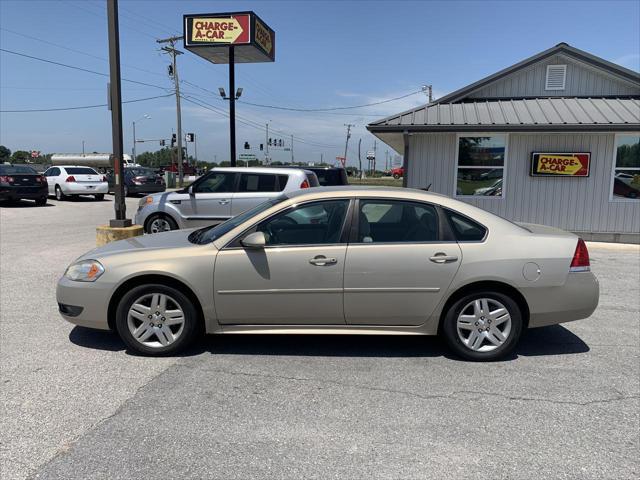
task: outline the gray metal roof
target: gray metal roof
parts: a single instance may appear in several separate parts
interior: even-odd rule
[[[461,103],[442,103],[426,105],[370,124],[367,128],[372,132],[393,131],[453,131],[476,130],[549,130],[561,129],[566,131],[570,128],[577,130],[619,129],[624,130],[640,129],[640,99],[596,98],[537,98],[516,100],[485,100]]]

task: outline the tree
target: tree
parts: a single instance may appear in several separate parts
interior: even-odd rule
[[[31,156],[30,152],[18,150],[19,151],[16,151],[12,154],[11,159],[12,163],[25,163],[30,160]]]
[[[0,162],[4,162],[8,161],[11,156],[11,150],[4,146],[5,145],[0,145]]]

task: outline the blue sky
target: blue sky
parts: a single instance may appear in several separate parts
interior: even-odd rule
[[[640,1],[525,2],[521,1],[484,2],[288,1],[284,2],[144,1],[120,0],[122,77],[163,87],[157,88],[123,82],[123,100],[165,95],[172,85],[166,73],[168,58],[160,53],[154,39],[181,32],[182,14],[253,10],[276,31],[276,62],[237,65],[236,84],[244,88],[241,100],[286,107],[317,108],[367,104],[419,90],[422,85],[433,84],[435,96],[441,96],[563,41],[636,71],[640,69]],[[105,1],[0,1],[0,47],[108,74],[108,52]],[[332,160],[343,152],[347,122],[355,125],[350,143],[350,163],[354,163],[358,139],[362,139],[363,153],[372,147],[374,138],[363,128],[371,120],[425,103],[426,95],[419,93],[395,102],[343,112],[347,115],[290,112],[238,104],[237,117],[263,126],[268,121],[275,137],[295,135],[294,148],[296,160]],[[68,69],[0,52],[0,110],[51,108],[100,104],[105,103],[107,78]],[[84,139],[87,151],[111,151],[110,114],[106,108],[61,112],[0,114],[0,143],[10,148],[51,152],[79,152]],[[198,158],[222,161],[228,157],[228,120],[224,115],[185,101],[183,105],[183,129],[198,136]],[[213,65],[187,51],[179,57],[180,77],[190,83],[181,87],[192,100],[209,103],[217,109],[228,110],[228,105],[213,94],[219,86],[227,87],[227,65]],[[175,98],[169,97],[124,105],[125,151],[131,152],[131,123],[149,113],[150,119],[137,122],[137,138],[168,138],[175,127]],[[266,135],[262,129],[239,123],[237,135],[240,154],[244,140],[251,143],[253,154]],[[273,160],[289,160],[289,152],[272,151]],[[158,143],[138,144],[138,151],[159,149]],[[390,148],[381,144],[379,158]]]

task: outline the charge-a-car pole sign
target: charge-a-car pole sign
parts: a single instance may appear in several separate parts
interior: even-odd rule
[[[252,11],[242,12],[206,14],[193,14],[184,16],[184,48],[194,53],[213,63],[229,63],[229,92],[224,98],[230,100],[230,161],[232,166],[236,166],[235,111],[235,100],[240,96],[236,94],[235,81],[235,63],[246,63],[273,62],[275,58],[275,32],[269,27]]]
[[[590,169],[590,152],[570,153],[549,153],[533,152],[531,159],[531,176],[553,176],[576,177],[588,177]]]

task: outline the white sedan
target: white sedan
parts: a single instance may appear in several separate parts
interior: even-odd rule
[[[55,195],[57,200],[63,200],[70,196],[87,195],[93,195],[96,200],[103,200],[104,196],[108,191],[108,183],[105,176],[97,172],[92,168],[84,166],[53,166],[44,172],[44,176],[47,177],[49,195]]]

